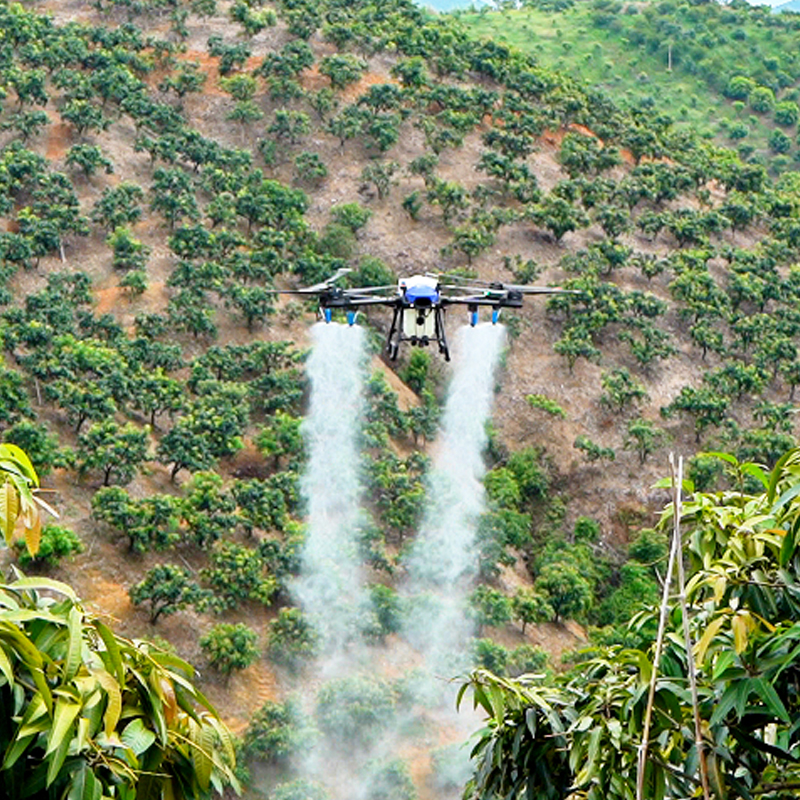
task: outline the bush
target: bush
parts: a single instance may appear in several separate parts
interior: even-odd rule
[[[302,611],[297,608],[282,608],[279,613],[277,618],[270,623],[268,638],[268,654],[271,660],[292,670],[297,669],[304,660],[311,658],[315,655],[318,642],[318,637],[315,630]]]
[[[211,631],[200,639],[200,645],[213,668],[220,672],[227,677],[235,670],[242,670],[249,666],[256,660],[260,653],[257,643],[257,633],[243,623],[231,624],[223,623],[214,626]]]
[[[598,541],[600,533],[600,526],[597,521],[581,515],[575,522],[573,537],[576,543],[584,542],[593,543]]]
[[[283,703],[269,701],[253,714],[243,738],[243,749],[246,756],[274,762],[281,762],[306,748],[313,733],[297,702],[290,699]]]
[[[38,567],[42,566],[55,567],[64,558],[82,552],[85,548],[79,537],[70,529],[58,525],[48,524],[42,530],[40,545],[35,557],[31,555],[23,540],[15,540],[18,561],[22,567]]]
[[[537,646],[524,644],[517,647],[509,653],[507,664],[508,673],[510,677],[516,677],[523,674],[540,673],[544,671],[547,667],[549,656],[547,652],[542,648]]]
[[[297,177],[300,182],[311,184],[318,183],[324,180],[328,175],[328,171],[327,167],[318,154],[305,151],[297,155],[295,159],[295,169]]]
[[[382,641],[387,635],[398,632],[402,628],[403,614],[403,608],[400,597],[395,590],[382,584],[374,584],[370,589],[364,622],[362,626],[363,634],[370,639]]]
[[[583,613],[588,607],[592,599],[592,591],[590,583],[581,575],[576,567],[570,564],[558,563],[551,563],[543,567],[536,581],[535,585],[537,590],[546,594],[554,612],[554,621],[558,622],[564,618],[572,618]]]
[[[420,394],[427,386],[432,360],[430,354],[426,350],[418,349],[413,349],[406,367],[400,371],[400,377],[415,393]]]
[[[395,712],[396,700],[395,693],[391,686],[372,677],[350,676],[345,678],[331,681],[323,686],[319,692],[316,713],[318,724],[325,734],[348,748],[352,747],[353,742],[365,745],[372,740],[377,732],[390,725]]]
[[[356,240],[352,230],[348,227],[332,221],[326,225],[317,243],[317,251],[321,254],[347,260],[355,254],[356,246]]]
[[[136,269],[127,272],[120,282],[120,287],[126,289],[131,296],[139,296],[143,294],[148,287],[147,273],[143,270]]]
[[[363,207],[358,203],[348,203],[331,207],[331,216],[333,221],[348,228],[355,233],[366,225],[372,215],[371,211]]]
[[[643,564],[649,565],[654,564],[666,558],[668,546],[666,535],[662,532],[649,529],[642,529],[636,539],[629,544],[628,553],[629,558],[637,561]]]
[[[503,677],[506,673],[509,654],[506,648],[490,639],[485,638],[474,639],[472,646],[472,663],[474,668],[483,668]]]
[[[269,796],[269,800],[328,800],[329,796],[327,791],[319,784],[303,779],[299,779],[291,782],[279,784]]]
[[[398,758],[384,765],[372,767],[367,778],[367,785],[366,800],[416,800],[417,794],[407,764]]]
[[[758,113],[767,113],[773,110],[775,106],[775,97],[774,93],[770,88],[762,86],[758,86],[751,91],[748,97],[748,102],[752,109]]]

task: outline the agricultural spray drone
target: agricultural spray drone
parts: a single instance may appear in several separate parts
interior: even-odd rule
[[[400,279],[396,285],[342,288],[335,283],[351,269],[343,268],[325,281],[310,287],[288,290],[274,290],[278,293],[316,296],[319,300],[320,313],[327,323],[331,321],[334,310],[339,309],[345,312],[348,324],[354,325],[358,310],[368,306],[382,305],[393,308],[393,316],[386,344],[386,349],[389,359],[396,360],[401,343],[406,342],[418,346],[426,346],[433,342],[437,343],[440,352],[448,362],[450,355],[445,332],[445,311],[449,306],[458,305],[468,307],[470,326],[478,324],[480,307],[491,307],[491,323],[497,324],[502,308],[521,308],[524,295],[574,293],[560,288],[516,285],[440,276],[434,274],[416,275]],[[445,277],[453,283],[440,283],[440,277]]]

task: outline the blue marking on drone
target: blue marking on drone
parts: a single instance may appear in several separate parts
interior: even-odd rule
[[[439,293],[435,288],[427,286],[411,286],[406,289],[405,295],[407,300],[412,303],[422,299],[426,299],[433,303],[437,303],[439,300]]]

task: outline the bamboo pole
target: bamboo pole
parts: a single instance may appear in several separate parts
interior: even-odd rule
[[[683,475],[683,458],[679,456],[676,477],[674,459],[670,453],[670,462],[673,491],[673,503],[675,512],[673,534],[679,553],[677,560],[677,576],[687,665],[692,701],[695,735],[695,745],[697,749],[704,800],[710,800],[710,792],[708,770],[701,727],[695,663],[690,628],[689,610],[686,597],[683,558],[683,550],[680,526],[681,510],[681,495]]]
[[[647,703],[645,711],[642,739],[639,749],[637,763],[637,779],[636,800],[646,800],[644,793],[645,783],[645,774],[652,716],[657,678],[662,651],[669,605],[670,589],[675,561],[677,556],[675,537],[673,536],[669,556],[668,564],[663,587],[658,626]],[[677,512],[678,508],[673,508],[673,512]],[[672,453],[669,460],[672,462]]]

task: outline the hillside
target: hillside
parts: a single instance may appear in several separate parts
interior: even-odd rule
[[[328,678],[306,663],[314,645],[288,588],[301,568],[304,527],[302,420],[310,405],[306,364],[314,306],[271,294],[271,288],[314,284],[348,264],[358,285],[384,284],[413,273],[454,271],[484,280],[564,285],[578,291],[503,316],[510,340],[498,373],[486,463],[487,512],[479,525],[472,612],[486,635],[474,644],[472,662],[511,672],[561,667],[560,654],[588,641],[624,641],[624,622],[658,591],[653,566],[664,554],[663,537],[651,530],[666,496],[651,485],[667,471],[666,453],[723,449],[769,465],[796,440],[793,388],[800,382],[797,254],[800,247],[800,184],[790,172],[774,183],[765,170],[643,108],[624,109],[563,73],[546,69],[499,41],[476,45],[458,24],[403,2],[190,2],[51,1],[1,5],[3,102],[0,141],[3,366],[0,375],[2,437],[29,450],[61,514],[48,546],[81,552],[30,566],[68,581],[127,636],[157,638],[204,669],[203,688],[240,734],[261,705]],[[397,632],[406,555],[420,523],[431,447],[451,371],[434,353],[407,350],[396,365],[380,355],[389,317],[377,309],[364,319],[372,354],[363,440],[367,519],[358,530],[357,556],[370,579],[373,627],[356,633],[394,681],[374,707],[408,704],[415,687],[399,675],[417,656]],[[398,716],[399,749],[410,758],[420,796],[458,795],[461,786],[431,754],[454,731],[448,718]],[[246,740],[259,781],[295,776],[278,746],[292,713],[269,706]],[[227,679],[200,640],[221,622],[251,627],[263,655]],[[694,457],[689,474],[700,487],[726,484],[719,461]],[[305,739],[298,734],[286,748],[303,752]],[[25,557],[4,551],[5,566]],[[451,332],[467,320],[450,315]]]
[[[501,11],[455,12],[471,36],[509,43],[534,57],[542,66],[566,73],[607,93],[615,103],[669,117],[678,128],[690,128],[703,137],[737,150],[744,160],[767,165],[774,174],[798,168],[797,109],[800,69],[796,59],[800,37],[800,18],[793,14],[777,14],[768,7],[739,2],[730,4],[661,2],[626,3],[597,0],[578,2],[524,3],[519,11],[507,6]]]

